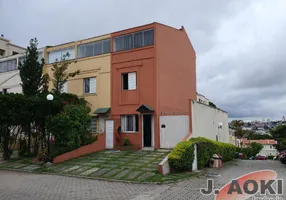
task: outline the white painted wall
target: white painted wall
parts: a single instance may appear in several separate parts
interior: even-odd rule
[[[271,156],[269,155],[276,156],[278,152],[273,145],[263,145],[263,149],[259,152],[259,154],[264,155]]]
[[[225,112],[215,108],[203,104],[196,101],[192,101],[192,137],[204,137],[208,138],[212,140],[216,140],[216,135],[218,135],[218,139],[220,142],[224,142],[229,143],[229,138],[228,117],[228,113]],[[222,128],[217,128],[219,127],[219,123],[222,123]]]
[[[14,70],[16,71],[12,71],[1,73],[0,74],[0,90],[2,93],[3,89],[7,89],[8,93],[22,93],[22,88],[20,84],[21,83],[21,79],[19,75],[19,70]]]
[[[177,116],[160,116],[160,148],[174,148],[178,142],[180,142],[189,132],[189,116],[187,115],[179,115]],[[162,125],[165,125],[165,128],[162,128]]]

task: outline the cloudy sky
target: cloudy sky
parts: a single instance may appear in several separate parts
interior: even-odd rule
[[[183,25],[187,31],[197,54],[197,66],[198,92],[204,94],[220,107],[229,112],[229,117],[261,117],[280,118],[286,114],[286,26],[286,0],[182,0],[178,1],[170,0],[132,0],[101,0],[48,0],[0,0],[0,33],[17,45],[26,46],[30,38],[37,37],[40,42],[40,46],[53,45],[86,38],[156,21],[179,28]]]

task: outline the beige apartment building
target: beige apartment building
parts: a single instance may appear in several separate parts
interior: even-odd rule
[[[68,82],[64,85],[63,92],[71,93],[84,98],[90,103],[92,119],[92,132],[97,133],[104,133],[104,127],[105,119],[109,118],[111,93],[110,88],[111,88],[110,83],[110,68],[111,64],[110,55],[110,34],[82,40],[54,46],[48,47],[45,50],[45,58],[46,64],[43,70],[43,74],[48,73],[50,77],[53,77],[52,72],[52,65],[56,60],[60,61],[62,57],[68,53],[71,55],[65,59],[73,61],[69,66],[67,72],[69,73],[80,69],[80,74],[72,78],[69,78]],[[50,89],[54,88],[52,82],[49,83]]]
[[[8,56],[15,55],[20,53],[24,53],[26,49],[22,47],[12,44],[11,41],[3,37],[3,35],[1,35],[0,38],[0,58]]]

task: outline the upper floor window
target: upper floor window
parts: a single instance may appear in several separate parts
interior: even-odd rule
[[[135,90],[136,88],[137,82],[136,78],[137,80],[136,72],[133,72],[129,73],[123,73],[122,76],[122,90]]]
[[[61,49],[61,50],[49,52],[48,57],[48,62],[49,64],[53,63],[57,61],[58,62],[62,60],[62,59],[69,60],[74,59],[75,57],[75,50],[72,46],[72,48]]]
[[[84,93],[87,94],[92,93],[96,93],[96,77],[91,77],[93,78],[85,78],[84,81]]]
[[[110,39],[105,39],[107,40],[102,40],[90,43],[80,45],[76,48],[78,48],[78,58],[82,58],[86,57],[99,55],[107,53],[110,53]]]
[[[5,56],[5,50],[1,49],[0,50],[0,56]]]
[[[134,48],[138,48],[146,46],[150,46],[154,44],[154,30],[152,29],[148,30],[146,30],[134,33],[116,37],[115,39],[114,37],[114,50],[115,52],[119,51],[132,49]]]
[[[4,62],[0,62],[0,73],[11,71],[16,70],[17,68],[17,60],[15,59],[11,60],[5,61]]]

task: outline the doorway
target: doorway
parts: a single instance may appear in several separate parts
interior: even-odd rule
[[[143,115],[143,147],[152,147],[152,115],[150,114],[147,114]]]

